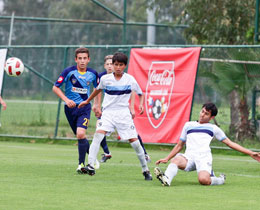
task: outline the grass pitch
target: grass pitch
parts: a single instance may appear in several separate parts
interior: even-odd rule
[[[260,164],[247,156],[215,154],[213,156],[214,160],[213,164],[216,176],[223,172],[228,176],[225,184],[220,186],[202,186],[198,184],[196,172],[187,173],[179,171],[173,182],[171,187],[162,187],[153,174],[153,181],[144,181],[139,162],[132,148],[110,147],[113,157],[107,163],[103,163],[95,176],[81,175],[76,174],[75,170],[77,166],[77,147],[70,145],[56,145],[9,142],[0,141],[0,209],[7,210],[22,209],[35,209],[39,210],[44,209],[52,210],[61,209],[95,209],[132,209],[176,209],[180,210],[190,209],[194,210],[198,209],[231,210],[258,209],[260,203],[259,199],[260,195]],[[150,170],[153,171],[155,161],[167,155],[170,151],[154,150],[147,151],[152,159],[152,163],[149,164]],[[160,167],[165,170],[166,164]]]

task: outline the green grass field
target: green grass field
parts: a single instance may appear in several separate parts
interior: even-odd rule
[[[158,180],[153,175],[154,181],[144,181],[136,155],[132,148],[128,147],[109,147],[114,157],[106,163],[100,165],[102,166],[97,172],[95,176],[81,175],[76,174],[75,170],[77,166],[77,148],[75,145],[37,144],[0,141],[0,209],[6,210],[43,209],[53,210],[60,209],[121,209],[139,209],[174,209],[183,210],[190,209],[195,210],[199,209],[216,210],[243,210],[258,209],[260,204],[260,164],[247,156],[234,155],[214,154],[214,160],[213,164],[216,176],[223,172],[228,176],[225,184],[221,186],[202,186],[198,184],[196,172],[187,173],[180,171],[172,183],[172,187],[162,187]],[[161,150],[152,149],[148,151],[152,159],[152,163],[148,163],[151,171],[154,167],[154,161],[168,154],[169,149]],[[164,170],[166,165],[160,167]]]

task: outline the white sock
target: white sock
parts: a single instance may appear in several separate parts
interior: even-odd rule
[[[131,143],[130,143],[133,148],[135,151],[137,155],[141,165],[143,173],[145,171],[149,171],[146,160],[145,161],[145,156],[144,151],[139,141],[135,141]]]
[[[105,135],[100,133],[95,133],[91,144],[90,146],[88,160],[88,164],[93,167],[94,167],[95,162],[97,157],[98,151],[99,153],[100,144],[103,139]]]
[[[211,179],[211,185],[220,185],[224,184],[225,180],[226,179],[222,176],[218,177],[213,176],[215,177],[210,177]]]
[[[177,165],[173,163],[170,163],[167,168],[164,174],[168,177],[169,181],[169,185],[171,183],[173,178],[177,175],[178,169]]]

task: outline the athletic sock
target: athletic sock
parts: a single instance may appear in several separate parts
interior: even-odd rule
[[[173,163],[170,163],[167,168],[164,174],[168,177],[170,183],[171,183],[173,178],[177,175],[178,169],[177,165]]]
[[[102,147],[105,154],[110,154],[106,140],[106,136],[104,136],[103,140],[101,142],[101,147]]]
[[[149,169],[147,165],[147,163],[145,159],[145,156],[143,148],[142,149],[141,145],[139,141],[135,141],[131,143],[130,143],[133,148],[135,151],[137,155],[141,165],[143,173],[145,171],[149,171]]]
[[[215,177],[210,177],[211,179],[211,185],[220,185],[224,184],[225,180],[226,179],[222,176],[221,178],[221,176],[219,177],[213,176]]]
[[[86,153],[88,153],[89,147],[89,143],[87,139],[78,139],[78,148],[79,160],[79,164],[83,163],[85,166],[85,161]]]
[[[88,164],[93,167],[94,167],[94,164],[96,160],[98,152],[99,152],[100,144],[103,139],[105,135],[100,133],[95,133],[91,144],[90,146],[88,160]]]
[[[141,138],[139,134],[138,137],[138,139],[143,149],[145,154],[147,154],[147,153],[144,146]]]

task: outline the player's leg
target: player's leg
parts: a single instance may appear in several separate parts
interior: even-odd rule
[[[147,162],[145,159],[145,156],[143,148],[142,148],[140,143],[137,138],[132,138],[134,139],[129,139],[130,144],[135,151],[138,158],[140,162],[142,168],[142,172],[145,178],[145,180],[152,180],[152,176],[151,175],[148,167]]]
[[[104,136],[103,140],[101,142],[101,147],[103,148],[104,154],[102,154],[102,158],[101,158],[100,162],[105,162],[112,157],[112,156],[109,150],[106,140],[106,136]]]
[[[151,159],[149,155],[148,155],[144,146],[141,138],[139,134],[138,135],[138,139],[143,149],[145,154],[145,158],[147,162],[151,162]]]
[[[212,170],[212,155],[209,153],[199,157],[199,158],[195,160],[196,164],[196,168],[198,173],[198,180],[201,185],[220,185],[224,184],[225,180],[225,175],[220,175],[219,177],[213,176],[211,176]]]
[[[163,172],[161,169],[157,168],[154,169],[155,174],[161,183],[165,186],[170,186],[173,179],[177,174],[178,173],[178,169],[184,170],[187,166],[188,161],[184,156],[180,154],[180,155],[175,156],[171,161],[166,170],[163,174]]]
[[[79,162],[78,166],[76,170],[79,173],[81,173],[81,168],[85,166],[85,160],[86,152],[88,152],[89,146],[89,144],[85,137],[81,137],[84,135],[82,133],[86,134],[85,133],[85,128],[81,128],[84,129],[84,132],[78,132],[80,133],[79,136],[77,130],[78,124],[77,126],[78,118],[77,107],[73,108],[69,108],[69,107],[65,105],[64,109],[66,117],[74,134],[77,136],[78,140],[78,156],[79,156],[78,160]]]

